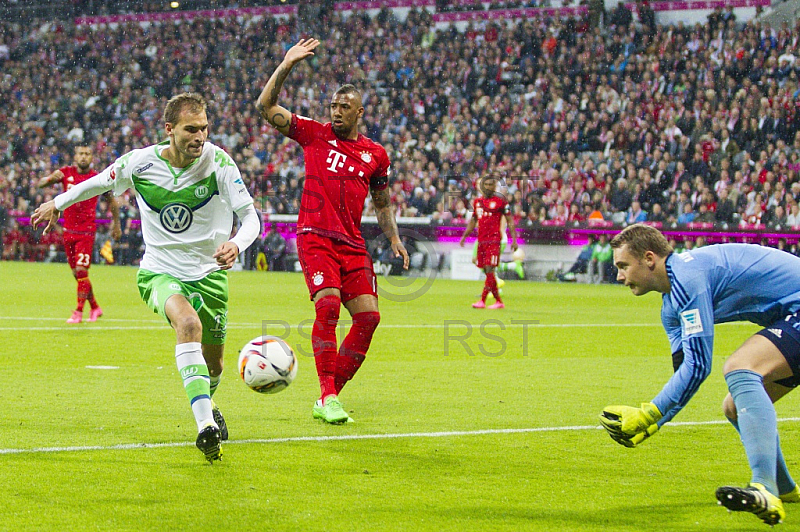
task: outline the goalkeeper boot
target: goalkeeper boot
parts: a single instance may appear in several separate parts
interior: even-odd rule
[[[78,310],[74,310],[71,316],[67,321],[66,319],[66,323],[70,324],[74,324],[81,323],[83,318],[83,312]]]
[[[218,425],[220,432],[220,438],[222,442],[228,440],[228,431],[226,423],[224,418],[220,410],[212,399],[212,411],[214,422]]]
[[[349,417],[347,413],[343,408],[341,403],[336,395],[329,395],[324,400],[317,400],[312,410],[312,416],[316,419],[320,419],[331,424],[337,424],[346,423]]]
[[[742,488],[727,486],[717,488],[716,495],[719,504],[731,511],[743,511],[753,513],[766,524],[772,526],[781,522],[785,517],[785,511],[781,500],[766,489],[762,484],[752,483],[746,488]]]
[[[202,452],[207,460],[211,463],[216,460],[220,460],[222,455],[221,444],[221,436],[220,429],[212,424],[209,424],[202,429],[197,436],[196,445],[198,449]]]
[[[800,502],[800,487],[796,484],[792,490],[786,493],[779,495],[780,500],[784,503],[795,503]]]

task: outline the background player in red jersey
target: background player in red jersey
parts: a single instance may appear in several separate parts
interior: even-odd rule
[[[96,229],[95,213],[97,201],[96,197],[76,204],[66,209],[63,214],[64,218],[64,245],[69,265],[77,282],[77,307],[66,323],[80,323],[83,318],[83,311],[86,301],[89,301],[91,309],[88,321],[95,322],[103,313],[94,296],[92,285],[88,277],[88,270],[91,265]],[[42,187],[61,182],[64,191],[98,174],[91,167],[93,156],[91,146],[76,145],[74,151],[74,165],[62,167],[39,181],[38,186]],[[108,200],[113,217],[111,236],[117,241],[121,235],[118,203],[109,193]]]
[[[371,259],[360,230],[361,217],[368,191],[371,195],[379,223],[395,254],[403,257],[405,270],[409,264],[408,254],[400,239],[387,188],[390,163],[384,148],[358,132],[359,119],[364,113],[360,92],[352,85],[343,85],[333,95],[330,106],[331,122],[325,124],[294,114],[277,104],[284,81],[296,64],[311,56],[320,42],[315,39],[303,39],[290,49],[263,89],[256,106],[262,116],[282,134],[297,141],[304,149],[306,172],[297,227],[298,254],[316,313],[312,336],[314,355],[322,394],[311,411],[314,417],[329,423],[342,423],[351,420],[337,398],[342,388],[355,374],[363,362],[379,320],[376,279]],[[352,317],[352,326],[337,353],[336,329],[342,302]]]
[[[486,275],[485,284],[480,301],[473,304],[473,308],[486,308],[486,300],[489,293],[494,295],[496,302],[487,308],[494,309],[503,309],[504,305],[500,297],[495,270],[499,263],[501,242],[501,220],[505,216],[511,236],[511,244],[512,250],[517,251],[516,234],[513,217],[508,203],[504,197],[495,193],[497,185],[497,179],[488,175],[480,180],[479,186],[483,196],[473,200],[473,214],[459,243],[463,247],[467,236],[478,226],[478,241],[477,266],[483,269]]]

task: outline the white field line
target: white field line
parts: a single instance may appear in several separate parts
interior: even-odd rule
[[[602,426],[590,425],[580,426],[543,427],[535,428],[501,429],[491,429],[468,431],[421,432],[403,433],[346,435],[332,436],[302,436],[266,439],[255,439],[233,440],[226,441],[224,445],[257,444],[271,444],[301,442],[321,442],[415,438],[435,438],[532,433],[598,430]],[[86,446],[46,447],[27,449],[0,449],[0,455],[96,451],[133,450],[140,449],[186,447],[194,446],[194,442],[184,441],[185,442],[141,443],[121,444],[106,446]],[[718,420],[712,421],[682,422],[669,423],[671,427],[688,427],[712,425],[727,425],[728,421]],[[778,418],[778,422],[800,422],[800,417]]]
[[[148,320],[116,320],[131,323],[152,323],[152,325],[107,326],[97,325],[27,326],[11,327],[0,327],[0,331],[95,331],[138,330],[156,330],[170,327],[164,322]],[[503,323],[505,328],[513,328],[526,327],[534,329],[560,328],[605,327],[619,327],[623,328],[636,327],[662,327],[661,323],[584,323],[564,324],[520,323],[516,320],[509,323]],[[380,324],[380,329],[419,329],[442,328],[444,324]],[[262,327],[263,323],[244,323],[228,324],[227,329],[249,329]],[[293,330],[301,328],[301,324],[284,325],[277,320],[266,320],[269,327],[284,326]],[[461,320],[449,320],[448,325],[456,332],[464,325]],[[480,323],[469,323],[473,326],[497,327],[496,322]],[[0,323],[4,320],[27,320],[32,318],[0,317]],[[737,325],[746,324],[746,322],[733,322],[716,325]],[[310,320],[302,326],[308,329],[311,324]]]

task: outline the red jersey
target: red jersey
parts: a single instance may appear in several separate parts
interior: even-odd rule
[[[478,234],[478,241],[481,243],[498,243],[502,241],[502,236],[500,230],[501,220],[505,215],[510,213],[510,208],[508,203],[504,197],[500,196],[494,196],[486,198],[482,197],[477,198],[473,201],[474,211],[477,220]]]
[[[331,123],[323,124],[308,118],[292,114],[292,120],[288,136],[303,146],[306,171],[297,228],[297,233],[312,232],[327,237],[337,239],[362,248],[366,246],[360,229],[362,211],[370,187],[381,190],[387,187],[390,164],[387,153],[381,145],[360,134],[356,140],[340,139],[333,131]]]
[[[96,230],[95,214],[97,201],[97,196],[75,204],[64,211],[64,228],[66,232],[79,233],[94,233]],[[90,169],[86,174],[80,174],[76,166],[67,166],[59,169],[64,176],[62,180],[63,191],[65,191],[80,183],[89,179],[97,174],[96,170]]]

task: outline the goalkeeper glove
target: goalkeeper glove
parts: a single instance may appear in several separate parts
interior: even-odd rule
[[[627,447],[634,447],[657,432],[659,428],[656,422],[662,418],[662,414],[653,403],[642,403],[641,408],[615,405],[606,407],[600,416],[601,423],[613,440]]]

